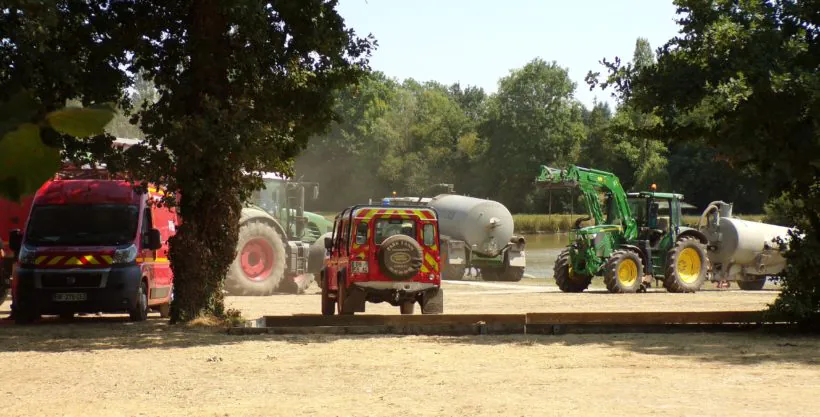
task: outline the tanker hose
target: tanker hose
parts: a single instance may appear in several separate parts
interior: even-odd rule
[[[720,205],[726,205],[727,203],[720,201],[712,201],[706,208],[703,213],[700,217],[696,226],[696,230],[701,230],[703,224],[705,219],[712,211],[716,211],[720,209]]]

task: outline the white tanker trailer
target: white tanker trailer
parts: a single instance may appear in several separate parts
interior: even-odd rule
[[[433,198],[403,197],[383,198],[385,204],[419,205],[432,207],[437,211],[441,237],[442,267],[442,279],[455,280],[462,279],[468,267],[480,270],[482,279],[488,281],[521,281],[526,264],[525,257],[525,238],[513,235],[514,229],[513,216],[505,206],[495,201],[452,194],[440,194]]]
[[[760,290],[764,287],[767,277],[775,275],[782,271],[787,263],[782,253],[787,249],[790,228],[757,222],[747,221],[732,217],[732,204],[718,201],[709,204],[699,220],[697,227],[708,239],[708,256],[712,266],[711,281],[735,281],[742,290]]]

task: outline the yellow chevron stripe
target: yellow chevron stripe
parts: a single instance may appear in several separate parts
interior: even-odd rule
[[[74,257],[70,257],[65,263],[65,265],[83,265],[81,261],[78,258]]]
[[[94,265],[98,265],[101,263],[92,255],[87,255],[83,258],[90,264]]]
[[[101,257],[107,264],[111,264],[113,263],[113,259],[112,256],[108,255],[102,255]]]
[[[425,260],[432,266],[434,271],[438,271],[439,270],[439,266],[434,257],[428,253],[426,254],[425,255]]]
[[[36,258],[34,263],[36,264],[34,265],[38,265],[45,261],[48,257],[46,256],[40,256]]]
[[[64,260],[64,256],[60,255],[58,255],[51,259],[47,264],[47,265],[51,266],[55,265],[61,261],[63,258]]]

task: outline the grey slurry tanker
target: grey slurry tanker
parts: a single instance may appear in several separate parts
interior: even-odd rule
[[[708,239],[708,256],[711,263],[712,274],[709,279],[713,281],[735,281],[742,290],[761,290],[766,282],[766,278],[777,274],[783,270],[786,264],[783,254],[789,239],[790,228],[757,222],[747,221],[732,217],[732,204],[718,201],[709,204],[699,220],[697,227]]]
[[[479,269],[483,281],[521,281],[525,267],[525,238],[514,235],[513,216],[505,206],[495,201],[452,194],[440,194],[433,198],[407,197],[395,197],[382,199],[383,204],[388,205],[394,204],[428,206],[433,208],[438,212],[441,241],[442,278],[449,280],[462,280],[468,267]]]

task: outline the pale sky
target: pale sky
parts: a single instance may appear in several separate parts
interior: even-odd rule
[[[614,103],[608,92],[597,90],[590,92],[584,78],[589,70],[606,72],[598,62],[601,58],[631,60],[637,37],[646,37],[654,50],[676,35],[675,8],[671,0],[504,0],[340,0],[338,8],[347,25],[363,36],[371,32],[380,43],[371,60],[371,67],[397,79],[413,78],[419,81],[435,80],[448,85],[455,82],[483,87],[487,93],[496,92],[498,79],[508,74],[510,69],[521,67],[534,58],[539,57],[569,69],[570,76],[576,84],[576,97],[589,108],[595,98]]]

